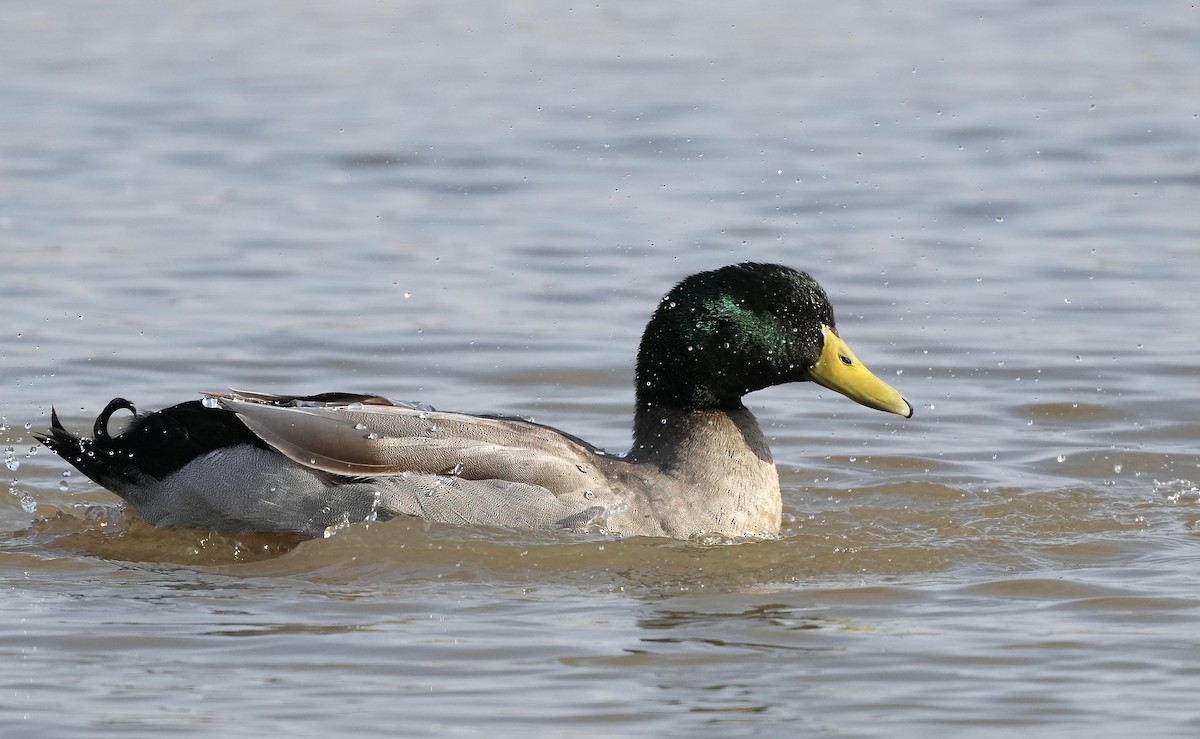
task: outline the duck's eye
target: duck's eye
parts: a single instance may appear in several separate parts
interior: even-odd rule
[[[849,357],[845,355],[839,355],[839,358],[842,363],[847,366],[851,366],[853,363]]]

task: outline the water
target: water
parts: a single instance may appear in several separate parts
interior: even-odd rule
[[[887,9],[870,2],[565,6],[538,1],[501,4],[8,4],[0,28],[0,379],[7,494],[0,494],[2,733],[205,736],[362,734],[1000,736],[1193,736],[1198,728],[1200,457],[1196,260],[1200,252],[1200,11],[1190,3],[933,3]],[[462,530],[405,520],[352,526],[311,542],[150,529],[32,440],[55,405],[67,426],[83,430],[116,394],[150,410],[228,386],[276,392],[369,391],[449,409],[530,415],[616,452],[628,447],[635,343],[654,303],[683,274],[747,258],[808,268],[832,294],[842,333],[862,359],[915,403],[913,420],[886,418],[813,386],[776,387],[748,398],[773,440],[789,516],[781,540],[728,546]]]

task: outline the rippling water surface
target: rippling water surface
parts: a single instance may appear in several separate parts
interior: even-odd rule
[[[0,388],[8,494],[0,494],[0,697],[2,733],[253,735],[793,735],[1193,736],[1200,727],[1200,453],[1200,295],[1200,13],[1194,3],[957,3],[564,4],[524,3],[9,4],[0,33]],[[776,387],[747,399],[771,435],[783,483],[787,522],[780,540],[721,546],[455,529],[404,520],[350,527],[315,542],[150,529],[33,441],[55,405],[68,427],[84,429],[115,394],[150,410],[228,386],[277,392],[370,391],[449,409],[529,414],[616,451],[628,447],[633,356],[641,328],[660,295],[683,275],[747,258],[811,270],[833,297],[841,331],[861,357],[916,405],[913,420],[886,418],[813,386]]]

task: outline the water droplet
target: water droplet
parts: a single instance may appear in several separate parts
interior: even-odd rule
[[[594,500],[596,497],[596,493],[592,491],[588,490],[583,493],[585,499],[590,500]]]
[[[367,428],[366,424],[361,422],[356,424],[355,423],[354,429],[360,431],[366,430]]]
[[[64,479],[59,482],[57,486],[59,491],[64,492],[69,492],[69,485],[68,481]]]
[[[1065,462],[1066,458],[1066,455],[1060,454],[1056,457],[1057,463],[1061,463]]]
[[[1121,473],[1123,468],[1121,464],[1115,464],[1113,468],[1114,473],[1119,474]]]
[[[212,396],[205,396],[201,401],[203,407],[211,409],[219,407],[219,400]]]

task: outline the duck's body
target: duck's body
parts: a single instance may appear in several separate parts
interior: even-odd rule
[[[635,443],[629,455],[614,457],[566,433],[522,419],[443,412],[373,396],[340,393],[298,397],[236,392],[216,394],[136,418],[126,432],[110,437],[107,426],[114,411],[134,408],[127,400],[115,399],[96,420],[93,438],[81,438],[65,430],[56,417],[42,441],[90,478],[121,496],[154,526],[189,526],[233,532],[292,532],[317,537],[331,525],[408,515],[441,522],[522,528],[600,529],[614,535],[688,538],[707,533],[731,538],[776,536],[782,516],[778,476],[760,426],[740,400],[745,393],[785,381],[815,380],[869,406],[909,416],[910,405],[859,365],[834,333],[832,312],[821,288],[804,274],[773,265],[742,264],[689,277],[666,296],[647,327],[638,356]]]

